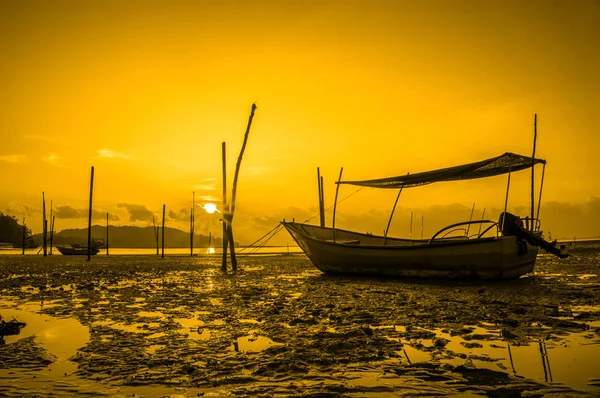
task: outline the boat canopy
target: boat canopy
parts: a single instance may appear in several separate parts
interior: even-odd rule
[[[336,183],[378,188],[409,188],[428,184],[436,182],[449,181],[465,180],[489,177],[508,173],[530,168],[537,164],[546,164],[545,160],[511,153],[507,152],[499,156],[477,162],[419,173],[400,176],[377,179],[354,181],[341,181]]]

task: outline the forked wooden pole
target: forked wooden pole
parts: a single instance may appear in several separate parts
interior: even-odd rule
[[[248,140],[250,130],[254,116],[255,110],[258,108],[254,102],[251,107],[251,111],[245,133],[241,150],[237,160],[236,167],[234,175],[232,193],[232,198],[230,208],[228,227],[228,239],[230,242],[230,252],[232,264],[232,270],[237,272],[237,260],[235,252],[235,243],[233,235],[232,223],[235,211],[237,190],[238,178],[242,160]]]

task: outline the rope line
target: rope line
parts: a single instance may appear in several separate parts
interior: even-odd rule
[[[340,203],[357,193],[363,189],[367,187],[363,186],[352,193],[343,198],[336,203]],[[318,213],[310,218],[301,223],[303,224],[306,223],[310,221],[316,217],[320,215]],[[333,208],[335,204],[334,204],[325,209],[325,212]]]

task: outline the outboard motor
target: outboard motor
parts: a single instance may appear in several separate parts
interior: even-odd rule
[[[565,246],[556,247],[556,240],[552,242],[548,242],[536,234],[523,227],[523,222],[519,217],[507,212],[500,215],[498,224],[503,236],[516,236],[517,238],[525,241],[532,245],[537,246],[561,258],[565,258],[569,256],[566,252]]]

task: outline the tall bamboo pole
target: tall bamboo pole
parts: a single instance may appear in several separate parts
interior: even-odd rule
[[[222,198],[223,206],[223,214],[222,218],[223,222],[222,252],[222,263],[221,267],[222,271],[226,271],[227,267],[227,260],[228,238],[227,218],[226,217],[228,211],[227,202],[227,195],[226,186],[227,182],[226,175],[226,143],[222,141],[222,188],[223,200]]]
[[[106,249],[106,254],[108,257],[109,253],[109,214],[107,211],[106,216],[106,245],[105,243]]]
[[[161,235],[162,245],[161,257],[164,258],[164,249],[165,243],[164,245],[165,239],[165,218],[166,206],[167,205],[163,204],[162,217],[162,231]]]
[[[530,230],[532,231],[534,230],[533,223],[535,203],[534,193],[535,187],[534,183],[535,171],[535,154],[536,150],[537,132],[537,114],[534,114],[534,131],[533,150],[532,155],[531,178],[531,221]]]
[[[92,216],[92,204],[93,192],[94,172],[94,168],[92,165],[91,170],[90,191],[89,198],[89,202],[88,225],[88,232],[87,255],[87,260],[90,261],[91,259],[91,249],[92,251],[91,242],[91,238]]]
[[[43,218],[42,223],[43,228],[42,232],[43,240],[43,256],[47,256],[47,232],[46,211],[45,196],[44,192],[42,192],[43,204]]]
[[[336,212],[337,202],[340,184],[343,172],[343,167],[341,167],[339,176],[336,188],[335,198],[334,201],[334,206],[332,220],[332,226],[333,240],[335,243],[336,239],[335,228]]]

